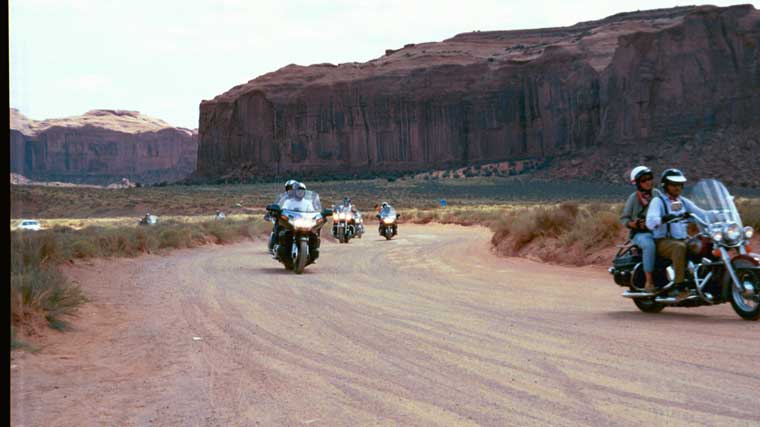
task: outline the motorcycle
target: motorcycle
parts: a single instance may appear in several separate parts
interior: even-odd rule
[[[693,307],[719,304],[729,302],[736,313],[745,320],[757,321],[760,316],[760,254],[752,253],[748,243],[754,232],[751,226],[744,227],[731,195],[722,183],[713,179],[699,181],[692,191],[691,201],[704,211],[704,217],[687,213],[668,222],[670,223],[691,219],[696,224],[698,232],[687,239],[687,260],[686,283],[691,295],[681,300],[666,294],[674,285],[675,272],[669,260],[657,257],[653,274],[656,289],[654,294],[644,291],[645,279],[640,248],[628,242],[620,247],[609,270],[618,286],[629,288],[621,296],[631,298],[640,311],[656,314],[667,307]]]
[[[351,238],[356,237],[361,238],[363,231],[363,225],[361,220],[361,216],[358,212],[354,212],[350,206],[341,206],[336,207],[333,217],[332,234],[340,243],[348,243]]]
[[[326,218],[332,216],[333,212],[330,208],[322,210],[318,195],[312,191],[301,190],[299,195],[298,192],[284,193],[276,203],[266,207],[269,217],[278,222],[278,231],[275,237],[272,251],[276,259],[282,263],[287,270],[292,270],[297,274],[302,274],[306,266],[315,262],[319,258],[320,236],[321,227],[326,223]]]
[[[158,217],[154,215],[147,215],[143,217],[138,221],[138,225],[142,225],[145,226],[150,225],[154,225],[158,222]]]
[[[397,235],[398,226],[397,222],[400,217],[400,214],[397,214],[393,208],[384,208],[380,213],[375,216],[380,220],[379,231],[380,235],[386,238],[386,240],[390,240]]]

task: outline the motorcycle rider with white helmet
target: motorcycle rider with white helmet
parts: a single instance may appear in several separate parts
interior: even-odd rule
[[[268,249],[271,254],[273,252],[274,246],[276,239],[277,234],[279,231],[278,222],[276,218],[274,219],[269,216],[268,212],[265,216],[265,220],[274,222],[273,229],[270,234],[270,238],[268,244]],[[286,182],[284,187],[286,191],[282,194],[288,194],[298,182],[298,181],[291,179]],[[275,202],[277,203],[284,197],[281,194]]]
[[[664,171],[661,176],[661,185],[664,193],[653,199],[648,210],[646,220],[646,227],[651,230],[655,241],[657,255],[671,260],[675,271],[675,285],[674,290],[679,293],[675,296],[680,300],[689,296],[689,292],[685,286],[686,253],[687,227],[684,221],[669,222],[687,214],[692,214],[702,218],[706,217],[704,212],[687,198],[681,196],[686,178],[680,170],[672,168]]]
[[[652,197],[660,197],[660,192],[654,188],[652,169],[642,165],[634,168],[630,173],[630,183],[636,187],[636,191],[628,197],[620,217],[620,222],[629,229],[631,241],[641,249],[643,269],[645,276],[645,291],[651,293],[655,291],[653,276],[656,254],[656,248],[652,232],[646,226],[646,216]]]

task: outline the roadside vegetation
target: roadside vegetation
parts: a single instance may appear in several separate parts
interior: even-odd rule
[[[57,225],[50,229],[35,232],[11,231],[11,278],[10,283],[11,313],[11,348],[23,348],[26,344],[15,336],[19,329],[32,328],[45,323],[53,329],[64,330],[69,326],[64,319],[87,299],[78,286],[68,280],[59,269],[60,264],[93,258],[134,257],[144,254],[159,254],[173,249],[190,248],[214,243],[225,244],[264,235],[271,229],[271,224],[260,217],[239,217],[222,220],[186,221],[170,219],[151,226],[125,225],[91,225],[78,230],[68,226]]]

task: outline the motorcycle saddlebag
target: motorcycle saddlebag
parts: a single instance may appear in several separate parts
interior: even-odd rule
[[[620,286],[629,286],[631,282],[631,276],[636,265],[641,262],[641,256],[628,251],[615,257],[613,261],[613,270],[612,270],[616,284]]]

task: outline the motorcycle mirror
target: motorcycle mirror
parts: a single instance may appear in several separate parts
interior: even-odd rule
[[[266,206],[266,210],[271,211],[280,211],[280,206],[277,204],[271,204]]]
[[[380,219],[381,217],[381,215],[380,214],[376,214],[376,218]]]
[[[326,217],[334,215],[333,214],[333,210],[329,208],[323,209],[322,216]]]
[[[397,219],[401,217],[400,213],[399,215],[398,213],[396,216]]]

